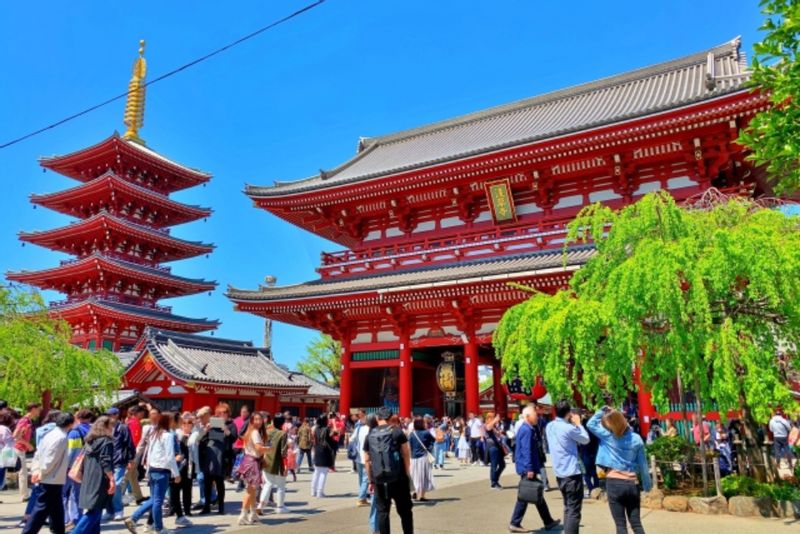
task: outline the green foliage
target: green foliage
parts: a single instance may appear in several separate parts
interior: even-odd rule
[[[656,192],[617,212],[598,204],[584,209],[570,225],[565,247],[593,239],[598,253],[572,277],[570,289],[553,295],[538,293],[505,313],[495,333],[494,344],[508,378],[518,376],[528,386],[540,375],[554,399],[580,394],[587,406],[603,406],[607,394],[620,403],[634,387],[632,368],[639,367],[643,384],[652,392],[654,404],[664,412],[668,407],[668,395],[677,377],[694,390],[696,385],[704,405],[716,400],[721,413],[749,406],[758,421],[768,421],[773,406],[792,403],[785,375],[775,362],[779,342],[798,345],[800,332],[800,236],[797,219],[738,198],[703,210],[680,208],[667,192]]]
[[[675,471],[671,469],[666,469],[662,471],[662,483],[665,489],[670,490],[677,489],[678,485],[677,475]]]
[[[800,0],[762,0],[760,4],[766,19],[760,30],[765,33],[764,39],[754,45],[755,55],[752,62],[752,83],[769,94],[770,108],[757,114],[737,141],[751,150],[750,159],[760,165],[765,165],[770,176],[775,182],[774,189],[778,194],[796,192],[800,187],[800,97],[800,64],[797,59],[800,52]]]
[[[0,287],[0,398],[7,400],[11,406],[22,407],[27,403],[41,401],[44,392],[49,391],[54,403],[67,406],[83,403],[107,396],[118,389],[121,383],[122,366],[114,354],[107,351],[90,352],[70,344],[71,330],[66,323],[50,316],[40,294]]]
[[[324,382],[333,387],[338,387],[340,382],[341,368],[341,358],[342,348],[341,343],[335,340],[330,336],[326,334],[321,334],[320,337],[310,343],[307,347],[307,353],[305,357],[298,365],[298,369],[303,373],[309,376]]]
[[[739,495],[743,496],[760,497],[772,497],[772,489],[770,485],[758,482],[750,476],[730,475],[721,480],[722,491],[725,497],[728,498]]]
[[[779,483],[771,485],[771,497],[777,501],[800,501],[800,489],[787,483]]]
[[[646,446],[647,455],[654,457],[659,462],[677,462],[684,461],[694,452],[695,448],[692,444],[682,437],[676,436],[661,436]]]
[[[490,375],[480,380],[479,385],[479,391],[483,391],[487,389],[493,385],[493,377]]]

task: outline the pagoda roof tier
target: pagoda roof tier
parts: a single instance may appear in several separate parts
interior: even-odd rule
[[[89,316],[131,324],[137,324],[188,332],[200,332],[215,329],[220,325],[219,321],[214,320],[190,318],[173,314],[164,307],[154,308],[118,302],[92,297],[81,301],[58,303],[51,303],[50,311],[68,322],[72,320],[82,320]]]
[[[161,230],[151,228],[120,218],[103,211],[88,218],[62,227],[49,230],[32,232],[21,232],[18,237],[23,241],[30,242],[51,249],[82,256],[98,250],[116,250],[116,247],[138,245],[143,257],[151,262],[165,262],[192,257],[208,253],[215,249],[213,245],[176,238]]]
[[[40,158],[41,165],[58,173],[84,182],[90,181],[103,174],[109,169],[115,169],[122,175],[129,172],[132,179],[150,188],[167,193],[189,188],[207,182],[212,176],[208,173],[188,167],[169,159],[139,143],[121,137],[115,132],[112,136],[90,147],[68,154]]]
[[[247,186],[245,193],[258,202],[267,202],[269,198],[301,195],[323,190],[328,191],[342,186],[475,156],[513,147],[540,142],[652,115],[718,98],[723,95],[747,90],[749,76],[744,55],[740,50],[740,37],[718,46],[670,61],[428,125],[384,136],[360,139],[356,156],[335,168],[302,180],[290,182],[277,182],[272,186]]]
[[[112,170],[108,170],[103,175],[75,187],[61,191],[47,194],[35,194],[30,196],[31,202],[58,212],[80,218],[87,218],[103,210],[155,227],[166,227],[185,223],[209,216],[213,211],[209,208],[184,204],[171,199],[167,196],[131,182],[120,177]]]
[[[140,359],[150,357],[169,375],[180,380],[202,384],[246,385],[261,388],[279,389],[298,394],[307,394],[311,386],[304,380],[296,380],[292,373],[283,368],[272,360],[269,349],[256,347],[250,342],[215,338],[213,337],[184,334],[147,327],[142,338],[137,344],[139,356],[128,366],[128,370],[133,370]]]
[[[161,288],[159,299],[194,294],[212,290],[217,286],[217,282],[182,277],[171,274],[168,268],[148,266],[127,261],[96,252],[82,258],[64,261],[58,266],[53,268],[33,271],[24,271],[7,273],[7,279],[35,286],[45,290],[50,289],[60,291],[63,286],[71,281],[81,283],[106,278],[111,274]]]
[[[571,247],[565,254],[562,250],[513,255],[485,260],[466,261],[441,267],[434,267],[395,271],[389,274],[355,277],[344,279],[325,279],[289,286],[261,287],[257,290],[243,290],[229,286],[226,296],[237,304],[279,304],[290,301],[297,304],[307,300],[312,301],[324,299],[334,300],[351,296],[376,296],[383,301],[391,294],[401,294],[411,291],[445,289],[476,283],[519,279],[574,270],[586,263],[595,254],[594,246]]]

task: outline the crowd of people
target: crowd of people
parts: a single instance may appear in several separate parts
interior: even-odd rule
[[[328,474],[335,470],[338,451],[344,450],[356,476],[357,506],[370,507],[369,524],[372,533],[389,533],[389,512],[393,501],[405,534],[413,531],[413,501],[425,502],[436,488],[434,474],[453,458],[457,468],[487,466],[489,488],[502,491],[500,480],[508,461],[513,462],[521,485],[509,525],[510,532],[527,532],[521,525],[529,504],[534,504],[547,531],[563,523],[566,533],[578,533],[583,499],[602,483],[617,532],[626,532],[628,523],[636,534],[644,533],[639,511],[640,490],[649,491],[651,484],[643,441],[625,413],[608,407],[593,414],[581,413],[562,400],[551,410],[532,404],[525,407],[516,422],[499,414],[468,414],[466,418],[399,417],[386,407],[368,415],[362,410],[348,417],[331,413],[303,420],[286,413],[252,412],[244,405],[235,418],[225,403],[191,412],[164,412],[152,405],[133,405],[124,414],[114,407],[100,414],[86,408],[72,412],[50,410],[42,419],[42,406],[33,402],[19,415],[0,401],[0,490],[5,485],[7,466],[16,471],[20,495],[27,505],[20,527],[24,534],[37,533],[46,523],[53,533],[99,533],[103,522],[122,520],[129,531],[165,533],[164,518],[172,514],[176,528],[190,526],[192,514],[226,514],[226,484],[236,483],[243,499],[236,525],[256,525],[267,511],[279,515],[289,512],[286,502],[287,483],[297,481],[297,474],[304,468],[311,472],[310,491],[312,499],[325,499]],[[792,461],[790,443],[797,440],[800,425],[776,413],[767,427],[773,436],[776,458]],[[727,446],[735,429],[715,428],[696,418],[691,430],[695,440],[718,450]],[[564,501],[563,518],[553,518],[543,494],[551,489],[549,479],[555,481]],[[653,421],[647,439],[679,434],[672,422]],[[548,454],[554,477],[548,477],[544,462]],[[149,490],[146,497],[140,485],[146,480]],[[136,505],[127,518],[123,508]],[[193,488],[197,484],[199,497],[195,502]]]

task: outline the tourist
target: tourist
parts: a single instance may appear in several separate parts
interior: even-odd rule
[[[287,443],[286,456],[284,459],[284,465],[287,478],[290,473],[293,478],[293,482],[297,482],[297,458],[296,435],[296,427],[292,426],[290,431],[287,435]]]
[[[471,461],[471,452],[470,441],[467,437],[467,431],[463,431],[460,435],[457,445],[457,454],[459,461],[460,466],[464,467],[469,465]]]
[[[678,430],[674,423],[672,418],[666,418],[666,426],[664,430],[663,435],[669,437],[674,437],[678,436]]]
[[[68,470],[71,468],[83,449],[85,443],[85,439],[91,429],[91,422],[93,418],[93,413],[87,409],[81,409],[76,414],[77,424],[71,429],[67,435]],[[70,478],[67,478],[65,483],[63,501],[65,512],[65,519],[68,527],[74,527],[80,519],[82,514],[79,502],[81,484]]]
[[[790,471],[793,470],[793,463],[794,455],[789,444],[789,435],[792,430],[792,425],[790,421],[784,417],[781,409],[777,409],[768,424],[769,429],[773,436],[773,453],[776,464],[779,468],[783,459],[787,460]]]
[[[239,416],[234,419],[233,422],[237,430],[237,439],[234,443],[233,448],[233,455],[235,459],[242,453],[244,446],[241,437],[248,424],[250,416],[250,411],[248,405],[242,405]],[[242,491],[245,486],[243,481],[239,480],[237,483],[237,491]],[[232,472],[231,476],[236,476]]]
[[[152,516],[155,532],[160,533],[164,532],[163,518],[163,506],[170,482],[170,477],[174,478],[176,483],[180,483],[180,473],[176,458],[179,452],[175,450],[175,440],[170,431],[172,417],[164,412],[156,422],[151,424],[154,428],[150,433],[146,456],[148,478],[150,491],[150,497],[135,510],[131,517],[125,521],[125,525],[132,534],[136,534],[136,524],[143,515],[149,512]]]
[[[584,498],[590,498],[592,490],[600,487],[600,480],[597,472],[596,459],[599,446],[599,438],[590,432],[589,435],[590,441],[586,444],[582,444],[578,446],[579,455],[584,468],[583,470],[584,488]],[[584,418],[583,424],[586,425],[589,419]]]
[[[311,454],[313,435],[311,426],[308,419],[305,419],[298,430],[297,435],[297,446],[299,450],[298,465],[298,473],[302,466],[304,457],[307,459],[309,473],[314,471],[312,463],[312,454]]]
[[[26,408],[26,414],[16,422],[13,434],[14,444],[14,448],[20,463],[20,467],[18,473],[18,488],[23,502],[27,502],[29,498],[28,491],[28,475],[27,454],[34,451],[34,446],[31,440],[34,435],[34,421],[38,419],[41,413],[42,408],[40,403],[29,403]]]
[[[470,412],[467,427],[469,436],[472,459],[471,464],[484,466],[485,464],[483,456],[483,442],[484,428],[483,421],[480,415],[475,415]]]
[[[387,423],[392,415],[390,408],[383,406],[377,412],[378,426],[370,432],[364,447],[366,454],[366,468],[370,483],[370,489],[376,502],[377,526],[380,534],[390,534],[390,516],[391,502],[394,501],[404,534],[414,533],[412,504],[409,492],[409,479],[411,471],[411,457],[408,439],[402,430]]]
[[[328,422],[328,415],[324,414],[318,418],[313,433],[313,456],[314,470],[311,483],[311,497],[325,498],[324,489],[328,473],[335,465],[336,448],[337,444]]]
[[[378,534],[379,530],[377,518],[377,500],[373,495],[370,501],[369,525],[371,534]],[[372,413],[367,415],[365,425],[367,429],[366,437],[368,439],[369,435],[378,425],[378,419],[376,414]],[[362,454],[365,472],[365,478],[367,478],[368,484],[368,493],[373,493],[370,491],[369,476],[366,466],[368,453],[365,451],[366,442],[365,438],[362,448]],[[374,491],[374,486],[371,490]]]
[[[226,404],[220,404],[215,409],[215,426],[212,426],[210,410],[201,410],[202,414],[200,418],[202,429],[197,438],[200,468],[202,473],[205,501],[200,514],[210,514],[212,501],[212,485],[216,488],[217,501],[219,515],[224,514],[225,488],[225,479],[232,452],[232,446],[237,436],[235,432],[235,425],[226,423],[226,416],[230,410]]]
[[[463,434],[464,423],[462,417],[457,417],[453,422],[451,427],[450,438],[450,452],[455,453],[458,457],[458,445]]]
[[[134,405],[128,411],[128,415],[126,422],[133,444],[137,451],[143,435],[143,428],[141,422],[146,414],[146,410],[140,406]],[[126,493],[123,497],[123,503],[126,504],[133,501],[139,504],[145,500],[140,488],[139,479],[138,461],[134,461],[134,467],[128,470]]]
[[[289,513],[285,505],[286,485],[286,475],[284,463],[287,446],[287,435],[282,429],[285,422],[284,416],[279,413],[273,418],[272,427],[267,429],[265,444],[266,448],[263,461],[263,486],[259,504],[259,508],[263,508],[267,503],[273,491],[275,491],[276,501],[275,513]]]
[[[486,440],[485,440],[490,467],[490,487],[493,489],[502,489],[499,479],[506,466],[505,458],[506,452],[506,446],[502,438],[504,438],[500,416],[494,414],[490,419],[487,415],[486,432]]]
[[[435,456],[434,468],[440,469],[444,469],[445,458],[448,447],[448,425],[446,421],[442,421],[440,424],[436,425],[433,433],[435,441],[434,446],[434,458]]]
[[[539,445],[536,441],[538,436],[534,432],[538,418],[534,405],[530,404],[522,410],[522,418],[523,422],[519,427],[516,433],[516,455],[515,470],[521,479],[536,480],[540,471]],[[509,527],[509,532],[530,532],[522,527],[522,522],[528,506],[527,502],[517,499]],[[560,524],[560,520],[554,519],[551,515],[543,494],[541,499],[535,505],[546,530],[551,530]]]
[[[710,424],[697,414],[693,414],[693,424],[691,429],[693,438],[696,445],[700,446],[701,442],[701,427],[702,429],[702,441],[707,449],[713,448]]]
[[[435,439],[426,428],[424,419],[418,416],[414,419],[413,426],[414,430],[410,434],[408,438],[411,454],[411,462],[410,466],[411,478],[414,491],[411,498],[426,502],[425,493],[435,489],[434,485],[430,458],[432,457],[431,451],[435,443]]]
[[[199,491],[199,497],[198,502],[191,507],[192,511],[199,511],[204,508],[206,502],[204,476],[200,462],[199,445],[199,441],[205,431],[205,426],[210,418],[211,412],[210,407],[206,406],[199,409],[196,414],[195,422],[188,441],[188,445],[192,462],[193,478],[196,479]],[[209,502],[215,502],[217,497],[214,489],[209,497]]]
[[[244,456],[238,470],[238,476],[245,486],[245,494],[243,498],[242,507],[238,522],[239,526],[258,523],[258,516],[255,508],[258,489],[262,481],[261,462],[266,450],[265,442],[266,436],[263,417],[260,413],[254,412],[250,418],[249,423],[242,438]]]
[[[100,534],[101,515],[111,501],[116,489],[113,468],[113,422],[108,416],[101,416],[92,425],[84,440],[84,458],[83,458],[79,504],[82,514],[72,534]]]
[[[615,524],[617,534],[627,533],[627,522],[635,534],[645,534],[640,517],[640,494],[638,482],[639,477],[643,488],[647,493],[652,487],[643,442],[640,436],[629,427],[623,414],[616,410],[606,407],[594,414],[587,424],[588,430],[600,440],[600,444],[597,455],[597,463],[607,469],[605,485],[610,511]]]
[[[44,436],[38,443],[37,451],[33,461],[32,483],[39,485],[40,489],[29,518],[23,530],[23,534],[34,534],[39,532],[49,517],[50,530],[55,534],[65,534],[65,523],[63,501],[63,488],[66,481],[68,460],[67,447],[67,433],[73,425],[75,420],[72,414],[65,412],[53,412],[55,427]]]
[[[537,403],[533,403],[537,414],[537,421],[533,429],[535,441],[539,448],[540,467],[539,476],[540,481],[544,484],[545,491],[551,490],[545,464],[547,451],[547,440],[545,436],[547,421],[543,407]]]
[[[113,426],[114,455],[113,460],[116,491],[112,499],[112,503],[108,508],[103,520],[111,520],[118,521],[123,519],[123,509],[122,494],[125,488],[127,479],[127,471],[135,468],[135,461],[136,451],[127,426],[120,421],[120,412],[118,408],[112,407],[107,411],[106,415],[111,418]]]
[[[369,432],[369,428],[366,423],[367,417],[366,413],[363,409],[358,412],[359,418],[354,427],[350,440],[355,445],[356,459],[356,464],[358,476],[358,506],[368,506],[368,487],[369,483],[365,468],[365,461],[363,449]]]
[[[0,411],[0,451],[8,447],[9,447],[13,450],[14,441],[11,429],[13,422],[11,415],[6,411]],[[6,491],[6,468],[14,466],[7,466],[0,462],[0,491]]]
[[[647,434],[647,438],[646,442],[648,445],[653,443],[657,439],[663,435],[663,430],[658,419],[654,417],[651,421],[650,427]]]
[[[175,440],[176,460],[178,464],[180,478],[170,480],[170,493],[169,497],[171,508],[176,517],[175,524],[182,527],[193,525],[188,518],[191,514],[192,481],[189,474],[190,460],[190,453],[188,442],[194,423],[194,418],[190,412],[179,413],[175,411],[172,429]]]
[[[44,419],[39,427],[34,430],[34,443],[41,443],[46,434],[47,434],[56,427],[55,419],[61,413],[58,411],[50,411]],[[31,516],[34,506],[38,499],[43,489],[40,484],[34,483],[26,506],[24,512],[22,521],[18,525],[19,528],[24,528]],[[31,466],[35,468],[35,454]]]
[[[564,499],[564,530],[566,534],[578,534],[580,526],[582,503],[584,497],[582,476],[577,448],[578,444],[587,444],[591,440],[586,430],[581,424],[580,414],[572,412],[570,403],[566,400],[561,400],[556,403],[556,419],[548,424],[545,431],[558,486]]]

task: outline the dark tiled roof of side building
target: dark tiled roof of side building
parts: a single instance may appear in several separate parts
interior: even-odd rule
[[[385,136],[362,139],[356,156],[337,167],[306,179],[290,182],[277,182],[272,186],[247,186],[245,193],[253,197],[272,197],[319,189],[391,174],[608,125],[700,102],[745,89],[749,76],[744,55],[740,50],[740,39],[736,38],[716,47],[673,60],[447,120]],[[709,72],[708,64],[713,64],[713,73]]]

